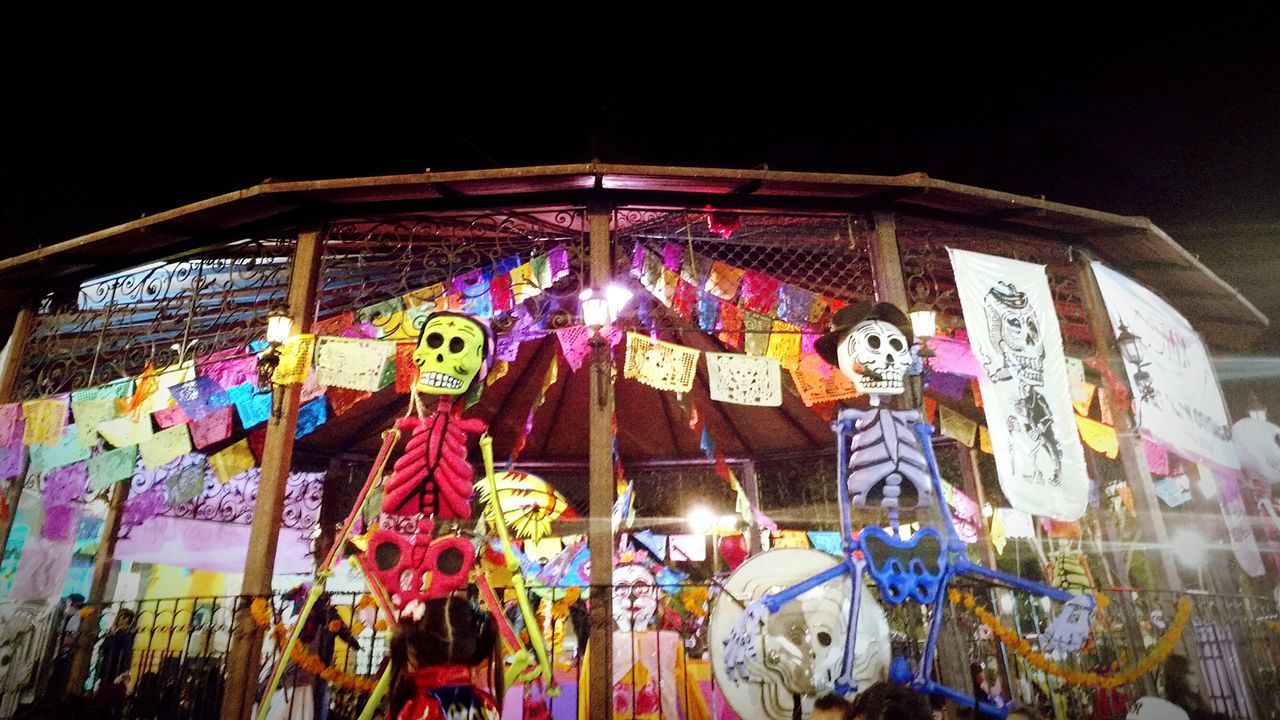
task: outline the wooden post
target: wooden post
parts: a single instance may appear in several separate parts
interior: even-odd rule
[[[589,606],[590,677],[589,698],[590,718],[603,720],[612,717],[612,645],[613,623],[611,612],[614,549],[611,516],[614,499],[613,438],[614,389],[611,356],[607,343],[597,341],[593,346],[589,406],[589,521],[588,534],[592,591]],[[604,207],[588,208],[590,276],[592,284],[602,290],[609,281],[612,271],[612,247],[610,233],[611,209]]]
[[[255,701],[264,631],[256,626],[248,608],[254,598],[269,596],[282,515],[287,479],[290,471],[300,396],[299,385],[288,385],[274,390],[282,394],[279,413],[273,413],[267,424],[257,495],[241,592],[241,605],[236,614],[232,640],[227,659],[226,682],[221,715],[222,720],[248,720]],[[323,243],[318,231],[299,232],[295,248],[287,302],[295,333],[310,333],[315,312]]]
[[[759,508],[759,488],[754,461],[746,461],[742,467],[741,484],[752,508]],[[761,528],[753,515],[747,529],[747,548],[749,556],[759,554],[762,550]]]
[[[877,212],[873,214],[875,232],[870,241],[869,254],[877,302],[892,303],[905,313],[910,312],[910,302],[901,265],[900,247],[896,233],[896,216],[889,212]],[[905,380],[901,407],[921,409],[924,395],[921,375],[909,375]]]
[[[964,490],[978,505],[980,516],[985,504],[985,493],[982,484],[979,462],[979,450],[975,448],[965,448],[957,442],[957,448],[962,454],[960,465]],[[996,556],[989,534],[980,528],[978,535],[978,543],[983,558],[991,569],[998,569]]]
[[[0,370],[0,403],[10,403],[16,401],[18,377],[28,338],[35,323],[36,313],[31,307],[24,307],[18,311]],[[25,479],[20,476],[9,481],[4,491],[5,497],[9,511],[8,517],[0,521],[0,554],[7,546],[10,530],[21,499]]]

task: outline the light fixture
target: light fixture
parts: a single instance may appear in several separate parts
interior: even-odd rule
[[[284,343],[291,336],[293,322],[287,311],[283,309],[275,309],[268,314],[266,339],[268,343],[277,346]]]
[[[913,333],[916,338],[930,338],[937,334],[937,322],[936,311],[928,307],[920,306],[913,310],[909,314]]]
[[[1202,567],[1205,560],[1207,545],[1205,538],[1195,531],[1184,529],[1178,532],[1171,540],[1171,546],[1179,563],[1189,568],[1198,570]]]
[[[622,286],[610,283],[603,291],[595,288],[586,288],[580,294],[580,301],[583,320],[584,324],[598,333],[605,326],[615,323],[633,294],[630,290]]]
[[[711,531],[716,525],[717,521],[717,517],[710,509],[705,506],[700,505],[694,507],[687,513],[686,518],[689,528],[694,535],[705,535]]]
[[[1140,338],[1129,330],[1122,320],[1120,323],[1120,331],[1116,337],[1116,341],[1121,354],[1125,361],[1140,368],[1144,365],[1141,353],[1141,342]]]
[[[726,514],[720,516],[717,520],[715,527],[716,531],[721,534],[732,534],[737,530],[740,516],[733,514]]]

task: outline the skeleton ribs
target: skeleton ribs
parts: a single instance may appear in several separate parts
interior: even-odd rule
[[[850,440],[849,472],[847,477],[848,489],[854,506],[877,505],[893,510],[901,508],[928,507],[932,499],[930,471],[913,426],[921,419],[917,410],[892,410],[884,408],[873,408],[866,411],[849,409],[841,413],[841,420],[853,418],[855,431]]]

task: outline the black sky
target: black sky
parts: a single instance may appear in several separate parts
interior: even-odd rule
[[[165,78],[169,56],[146,53],[127,69],[94,60],[56,78],[14,73],[3,99],[0,168],[0,254],[10,254],[271,178],[292,179],[602,160],[647,163],[893,174],[920,171],[945,179],[1127,214],[1149,216],[1280,322],[1280,283],[1274,283],[1280,226],[1280,50],[1274,14],[1263,4],[1226,5],[1200,16],[1116,18],[1113,10],[1060,17],[997,14],[978,29],[942,22],[923,27],[909,18],[871,22],[833,19],[823,36],[789,36],[695,23],[660,40],[610,38],[600,61],[592,63],[587,42],[576,57],[546,36],[516,42],[468,36],[447,51],[426,37],[421,54],[338,53],[326,44],[279,48],[277,55],[307,49],[328,62],[280,62],[254,55],[231,65],[211,62]],[[1280,332],[1272,330],[1262,348],[1280,352]],[[799,26],[822,26],[825,17],[808,17]]]

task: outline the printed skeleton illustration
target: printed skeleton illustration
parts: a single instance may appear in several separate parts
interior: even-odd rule
[[[1045,352],[1040,321],[1026,294],[1010,283],[1000,282],[989,290],[983,298],[991,346],[999,350],[1001,356],[998,362],[990,358],[984,358],[988,376],[993,384],[1017,379],[1020,396],[1014,405],[1015,413],[1007,418],[1007,427],[1012,443],[1014,472],[1028,482],[1058,486],[1061,481],[1062,450],[1055,434],[1053,413],[1042,393]]]

